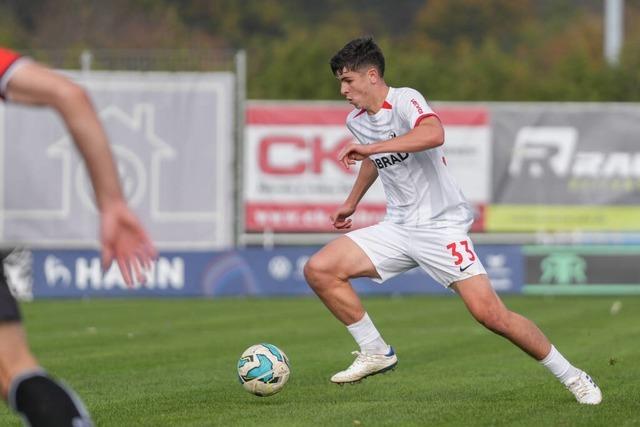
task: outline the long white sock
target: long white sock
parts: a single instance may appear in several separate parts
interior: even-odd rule
[[[389,351],[389,347],[383,339],[371,320],[367,313],[365,313],[362,319],[352,324],[347,326],[347,328],[359,346],[361,351],[364,353],[373,354],[387,354]]]
[[[556,349],[552,344],[549,354],[539,362],[548,369],[564,384],[566,384],[568,380],[578,375],[580,371],[569,363]]]

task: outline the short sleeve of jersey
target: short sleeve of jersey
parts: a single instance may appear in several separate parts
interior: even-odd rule
[[[19,54],[13,51],[0,47],[0,98],[4,98],[7,85],[11,74],[10,71],[11,67],[22,57]]]
[[[401,117],[407,121],[412,129],[416,127],[423,119],[432,116],[438,117],[428,104],[423,96],[417,90],[409,88],[401,88],[400,91],[397,108]]]

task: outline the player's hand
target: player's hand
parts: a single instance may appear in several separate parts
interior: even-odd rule
[[[352,221],[349,217],[355,212],[355,207],[345,204],[344,204],[339,207],[336,210],[330,217],[334,227],[337,229],[349,229],[352,225]]]
[[[123,201],[109,204],[101,213],[101,241],[102,263],[104,269],[108,268],[115,259],[126,284],[131,288],[134,284],[134,278],[140,283],[145,283],[144,271],[150,269],[152,261],[156,258],[157,254],[156,250],[139,221]]]
[[[350,143],[342,149],[338,155],[338,159],[347,169],[357,161],[361,161],[368,157],[371,153],[370,146],[366,145],[358,144],[354,143]]]

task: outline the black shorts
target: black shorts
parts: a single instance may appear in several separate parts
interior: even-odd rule
[[[21,320],[20,312],[16,301],[9,289],[6,278],[2,261],[0,257],[0,322],[17,321]]]

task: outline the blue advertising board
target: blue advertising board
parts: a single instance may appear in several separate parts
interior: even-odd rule
[[[199,285],[198,266],[205,264],[210,257],[210,253],[162,253],[146,276],[146,281],[144,285],[137,284],[131,289],[127,287],[115,263],[107,270],[103,272],[99,253],[95,251],[79,250],[34,250],[32,271],[33,277],[33,294],[35,298],[43,297],[128,296],[197,296],[201,294]]]
[[[137,284],[131,289],[127,288],[115,264],[103,272],[99,255],[96,251],[57,250],[34,250],[32,258],[33,297],[152,296],[210,297],[245,296],[313,295],[302,274],[306,261],[320,248],[312,246],[283,246],[271,249],[255,248],[213,252],[162,252],[147,276],[145,285]],[[475,249],[483,263],[497,292],[521,292],[524,276],[521,246],[503,245],[478,245]],[[378,284],[366,278],[356,279],[351,283],[359,294],[445,294],[450,293],[420,269],[413,269],[382,284]]]

